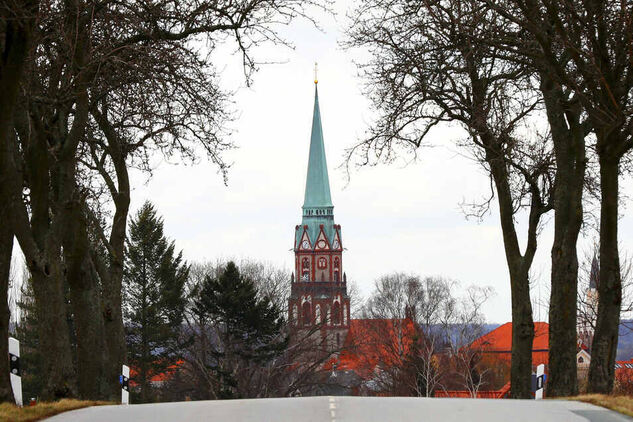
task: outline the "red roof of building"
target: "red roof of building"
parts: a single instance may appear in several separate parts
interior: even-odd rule
[[[408,353],[415,337],[415,326],[411,319],[355,319],[350,321],[350,328],[344,342],[344,348],[337,360],[329,361],[325,369],[331,369],[335,363],[338,370],[352,370],[365,379],[371,377],[377,366],[386,367],[400,364]]]
[[[163,382],[169,380],[173,376],[174,372],[180,368],[184,364],[184,360],[179,360],[175,363],[167,367],[166,371],[159,373],[151,375],[149,382]],[[134,379],[138,376],[138,370],[134,367],[130,367],[130,384],[133,386],[137,385]]]
[[[508,322],[495,329],[476,340],[470,346],[481,350],[485,353],[498,354],[500,358],[509,358],[512,350],[512,323]],[[543,363],[548,364],[549,340],[549,325],[545,322],[534,322],[535,334],[533,342],[533,358],[532,356],[533,365],[537,365]]]

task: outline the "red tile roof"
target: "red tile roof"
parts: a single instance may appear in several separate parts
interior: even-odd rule
[[[360,376],[366,379],[370,378],[378,365],[383,368],[401,364],[402,360],[406,357],[415,338],[415,326],[411,319],[355,319],[350,321],[350,327],[344,343],[344,348],[338,359],[328,363],[325,369],[331,369],[336,362],[336,370],[353,370]]]
[[[512,323],[508,322],[476,340],[470,346],[479,349],[484,353],[498,354],[500,358],[509,359],[511,354],[512,346]],[[537,365],[543,363],[548,364],[549,340],[549,325],[545,322],[534,322],[535,334],[533,342],[533,365]]]
[[[151,376],[149,382],[163,382],[169,380],[173,376],[174,372],[180,368],[184,364],[184,360],[179,360],[174,364],[168,366],[165,372],[158,373]],[[134,367],[130,367],[130,379],[131,377],[130,384],[132,386],[136,386],[137,382],[134,380],[138,375],[138,370]]]

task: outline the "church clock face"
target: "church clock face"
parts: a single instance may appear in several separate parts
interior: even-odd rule
[[[324,240],[320,240],[318,243],[318,247],[322,249],[324,249],[326,246],[326,242]]]
[[[302,248],[305,249],[309,249],[310,247],[310,245],[308,241],[306,240],[304,240],[302,244]]]

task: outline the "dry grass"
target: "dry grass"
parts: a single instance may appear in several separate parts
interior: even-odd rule
[[[633,397],[629,396],[623,396],[596,394],[587,394],[566,398],[570,400],[576,400],[592,404],[613,410],[626,415],[633,417]]]
[[[72,410],[91,406],[113,404],[113,403],[98,401],[86,401],[71,399],[63,399],[55,402],[42,402],[32,406],[26,406],[21,408],[9,403],[4,403],[0,404],[0,421],[21,422],[27,422],[38,421],[51,416],[64,412]]]

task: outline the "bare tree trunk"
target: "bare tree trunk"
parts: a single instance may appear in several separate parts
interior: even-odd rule
[[[531,398],[532,349],[534,334],[534,325],[532,315],[532,309],[530,299],[528,269],[521,264],[517,263],[512,263],[510,272],[511,276],[512,327],[511,379],[511,398]]]
[[[16,101],[30,35],[30,28],[19,21],[7,19],[0,27],[4,34],[4,42],[0,54],[0,105],[0,161],[6,152],[5,145],[12,140],[11,132],[13,109]],[[8,210],[6,204],[7,197],[3,197],[0,207],[0,346],[0,357],[8,357],[8,326],[9,322],[8,293],[10,269],[14,235],[9,222]],[[9,376],[9,360],[0,358],[0,401],[13,402],[13,396]],[[4,184],[6,175],[0,168],[0,184]]]
[[[108,356],[107,376],[113,381],[109,384],[112,397],[116,399],[119,393],[119,387],[116,381],[122,365],[126,360],[126,348],[122,309],[122,286],[124,267],[125,244],[127,221],[130,202],[130,185],[126,159],[125,145],[117,134],[114,128],[107,119],[107,113],[100,113],[96,107],[90,111],[107,138],[109,144],[108,153],[111,157],[116,175],[116,185],[108,173],[102,166],[97,169],[106,182],[115,206],[115,212],[109,237],[107,238],[101,227],[96,227],[109,254],[109,259],[107,264],[96,258],[95,262],[103,284],[102,295],[104,318],[105,338]]]
[[[591,353],[592,357],[589,372],[589,382],[588,391],[594,393],[608,393],[612,391],[614,382],[615,360],[617,350],[621,303],[622,299],[622,286],[617,238],[618,228],[618,193],[619,159],[602,153],[600,159],[601,212],[600,235],[600,275],[598,287],[598,312]]]
[[[36,268],[31,268],[38,321],[38,330],[40,342],[40,352],[42,360],[43,376],[45,380],[41,397],[48,400],[77,396],[75,373],[71,353],[65,297],[64,296],[61,263],[49,254],[46,267],[48,273],[41,271]]]
[[[551,270],[551,288],[549,312],[549,367],[548,396],[570,396],[578,394],[576,354],[577,342],[576,328],[577,322],[577,309],[576,305],[578,274],[577,242],[583,219],[582,196],[586,164],[585,155],[584,134],[579,122],[580,110],[579,103],[569,106],[569,101],[558,84],[542,75],[541,90],[543,94],[552,135],[556,160],[556,172],[554,188],[554,207],[555,213],[554,240],[551,252],[552,265]]]
[[[499,199],[500,217],[504,241],[504,247],[510,275],[512,311],[511,393],[512,398],[531,398],[532,345],[534,334],[534,327],[530,297],[529,282],[529,271],[536,248],[536,225],[540,214],[533,205],[530,214],[530,224],[528,245],[524,256],[521,255],[514,224],[514,214],[506,164],[502,157],[494,153],[492,149],[487,149],[486,158],[490,166]],[[533,198],[534,204],[537,199]]]
[[[129,184],[125,183],[128,189],[120,191],[120,195],[114,200],[117,207],[114,218],[110,239],[110,243],[112,250],[112,255],[110,259],[109,272],[103,291],[103,298],[105,313],[105,326],[106,342],[109,360],[108,376],[115,376],[111,384],[112,391],[116,395],[119,389],[116,376],[121,370],[121,366],[126,360],[126,349],[122,310],[122,285],[124,266],[125,240],[127,217],[129,206]]]
[[[72,307],[77,338],[77,374],[79,397],[86,399],[102,399],[108,396],[107,389],[106,368],[107,360],[105,347],[103,315],[101,311],[100,289],[89,253],[90,246],[84,218],[81,211],[80,204],[73,203],[72,218],[73,229],[67,231],[64,250],[67,263],[67,279],[70,289],[70,298]]]
[[[13,245],[13,232],[10,228],[5,208],[0,205],[0,401],[5,402],[13,402],[14,399],[9,376],[8,343],[8,334],[10,315],[10,310],[8,304],[8,296],[10,269]]]
[[[30,40],[32,35],[32,30],[38,3],[37,1],[30,0],[1,7],[0,13],[0,31],[4,32],[0,46],[0,90],[1,94],[0,99],[0,147],[12,137],[10,131],[12,120],[13,109],[16,101]]]

